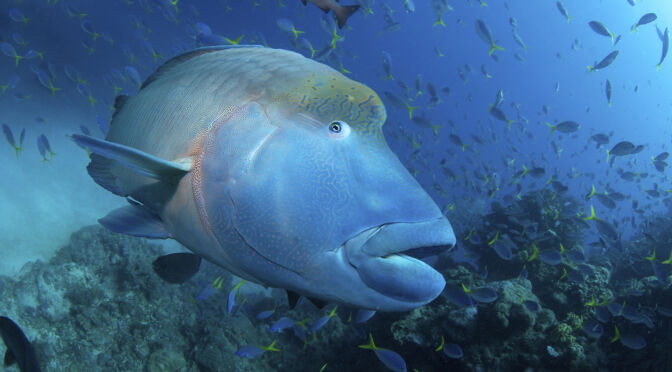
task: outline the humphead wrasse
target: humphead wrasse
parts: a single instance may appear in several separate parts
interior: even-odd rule
[[[173,58],[149,77],[135,97],[119,96],[109,132],[105,140],[73,134],[74,141],[92,152],[88,172],[97,183],[113,193],[128,198],[130,205],[111,212],[99,222],[113,231],[150,238],[173,238],[200,256],[249,281],[289,290],[310,297],[367,309],[402,312],[425,304],[437,297],[445,286],[444,276],[420,259],[445,252],[455,245],[455,237],[449,221],[386,144],[382,129],[387,114],[379,96],[369,88],[348,78],[329,67],[290,51],[250,46],[201,48]]]

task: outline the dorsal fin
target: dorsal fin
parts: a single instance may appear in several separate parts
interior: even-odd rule
[[[229,49],[242,48],[263,48],[263,45],[221,45],[219,46],[209,46],[195,49],[172,58],[162,65],[151,75],[145,80],[140,89],[143,89],[162,75],[174,67],[188,60],[200,55]]]
[[[114,107],[115,110],[112,116],[112,120],[113,119],[125,104],[130,97],[129,96],[124,94],[120,94],[115,98]]]

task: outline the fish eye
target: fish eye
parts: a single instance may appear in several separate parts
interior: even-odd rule
[[[348,124],[340,120],[336,120],[329,123],[328,128],[328,133],[330,137],[335,138],[345,138],[349,136],[351,130]]]
[[[329,126],[329,130],[333,133],[340,133],[342,130],[342,126],[341,122],[337,121],[332,121]]]

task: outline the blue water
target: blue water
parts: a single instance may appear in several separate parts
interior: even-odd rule
[[[514,174],[526,167],[544,167],[545,175],[537,180],[527,175],[519,182],[523,193],[544,188],[550,176],[569,188],[567,195],[582,201],[585,215],[594,204],[596,215],[612,224],[625,241],[640,233],[651,217],[668,212],[669,169],[656,171],[651,158],[670,149],[672,62],[667,59],[657,72],[662,46],[656,32],[672,24],[672,4],[666,0],[641,0],[633,7],[626,1],[564,0],[571,19],[569,23],[559,12],[555,1],[490,1],[483,7],[477,1],[451,0],[452,9],[442,17],[446,25],[433,26],[436,17],[428,1],[416,0],[414,12],[405,11],[403,0],[387,1],[399,29],[381,32],[385,26],[383,0],[369,0],[348,20],[346,28],[333,31],[344,37],[335,50],[343,66],[327,61],[334,69],[347,68],[349,78],[366,84],[380,95],[387,91],[406,97],[397,82],[404,81],[411,89],[409,103],[440,128],[438,136],[408,119],[408,112],[387,104],[386,138],[391,148],[442,208],[456,205],[455,217],[462,211],[484,215],[491,212],[491,201],[508,204],[517,194]],[[16,275],[26,261],[45,260],[80,227],[96,223],[96,219],[125,202],[94,184],[84,170],[89,158],[67,137],[85,127],[95,136],[104,137],[99,122],[110,122],[115,94],[111,76],[115,70],[122,74],[131,65],[144,79],[169,58],[199,46],[197,22],[209,25],[213,33],[232,39],[244,34],[241,42],[299,51],[310,58],[310,52],[295,45],[294,37],[279,28],[276,20],[286,17],[319,52],[332,41],[332,33],[320,25],[324,14],[313,5],[290,0],[177,1],[178,12],[168,0],[120,0],[110,1],[4,0],[0,5],[0,39],[22,56],[34,49],[44,56],[20,60],[17,67],[14,58],[0,53],[0,84],[18,76],[19,82],[0,94],[0,121],[10,127],[16,140],[25,127],[24,149],[17,158],[13,148],[3,141],[0,151],[4,171],[0,183],[0,249],[5,258],[0,264],[1,275]],[[583,199],[593,184],[600,193],[608,187],[627,196],[614,210],[607,209],[594,199]],[[620,140],[646,146],[639,154],[617,158],[611,167],[606,161],[607,151]],[[515,121],[510,129],[487,112],[499,89],[504,91],[503,112]],[[484,20],[501,49],[488,56],[489,46],[476,34],[474,20]],[[574,134],[550,133],[546,121],[555,124],[569,119],[581,125]],[[587,25],[597,19],[622,38],[616,46]],[[621,51],[611,66],[590,73],[586,66],[594,64],[614,50]],[[41,133],[48,138],[55,156],[43,161],[36,144]],[[458,240],[478,225],[472,220],[453,220]],[[442,101],[435,108],[428,107],[427,82],[436,86]],[[645,13],[656,12],[658,19],[630,33],[630,27]],[[116,94],[136,94],[138,86],[125,75]],[[474,171],[491,178],[497,172],[502,186],[491,198],[492,183],[475,178]],[[393,80],[383,78],[382,51],[391,55]],[[39,81],[36,67],[46,72],[57,90],[54,95]],[[610,143],[597,149],[589,137],[596,133],[610,134]],[[73,66],[92,98],[65,73],[65,65]],[[649,176],[629,182],[618,177],[618,168]],[[525,51],[512,38],[511,16],[516,20],[518,33],[529,48]],[[438,166],[442,160],[459,177],[451,181]],[[585,245],[600,238],[593,225],[585,234]],[[467,146],[466,152],[448,140],[450,134],[458,135]],[[605,81],[609,79],[613,87],[612,106],[607,105]],[[10,9],[20,10],[27,22],[12,20]],[[421,74],[423,95],[415,95],[416,75]],[[417,152],[404,134],[410,134],[420,146]],[[486,145],[474,143],[472,134],[485,139]],[[661,192],[658,198],[645,194],[654,188]],[[553,151],[552,140],[563,150],[559,156]],[[643,213],[633,211],[632,202],[637,201]],[[492,78],[480,73],[483,64]],[[548,115],[541,110],[544,104],[550,108]],[[466,83],[457,74],[464,70]],[[505,162],[515,159],[511,168]],[[435,47],[445,55],[438,57]]]

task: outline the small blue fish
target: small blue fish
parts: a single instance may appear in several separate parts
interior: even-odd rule
[[[635,334],[621,334],[617,326],[615,326],[615,333],[614,337],[610,340],[610,344],[620,340],[621,344],[626,347],[633,350],[640,350],[647,346],[647,342],[642,336]]]
[[[126,66],[124,69],[126,75],[130,80],[136,84],[138,89],[140,88],[142,84],[142,80],[139,73],[134,67],[130,66]]]
[[[37,138],[37,144],[38,150],[40,154],[42,157],[42,161],[43,163],[49,160],[46,152],[46,148],[42,139],[42,135]]]
[[[225,37],[219,35],[213,34],[199,34],[196,38],[197,43],[204,46],[226,45],[227,44],[226,39]]]
[[[548,250],[541,251],[538,256],[541,261],[545,263],[553,266],[562,263],[563,258],[560,252],[554,249],[546,249]]]
[[[459,288],[446,288],[442,294],[448,301],[460,307],[466,307],[475,305],[472,298],[463,290]]]
[[[639,310],[632,306],[628,304],[627,304],[622,307],[621,314],[623,317],[633,323],[640,323],[642,319],[643,315]]]
[[[81,79],[81,75],[73,66],[69,64],[65,64],[64,67],[64,71],[66,76],[74,83],[81,83],[85,85],[88,84]]]
[[[258,313],[255,317],[255,318],[259,320],[263,320],[268,318],[274,314],[275,310],[276,309],[271,309],[273,310],[265,310]]]
[[[594,313],[597,320],[603,323],[608,323],[611,319],[611,314],[607,307],[601,306],[598,306],[594,307]]]
[[[403,358],[397,353],[391,350],[378,347],[374,343],[374,341],[371,333],[369,333],[369,344],[361,345],[357,346],[360,348],[369,350],[373,350],[380,361],[389,369],[393,371],[406,372],[407,370],[406,364]]]
[[[280,333],[286,329],[294,326],[296,323],[292,320],[286,317],[282,317],[276,321],[271,325],[270,330],[272,333],[280,332]]]
[[[86,126],[82,125],[80,125],[80,130],[83,134],[87,135],[91,135],[90,131],[89,130]]]
[[[579,264],[580,263],[585,263],[586,261],[585,255],[579,250],[571,250],[566,253],[566,257],[575,263]]]
[[[596,320],[593,319],[582,322],[582,329],[588,336],[592,338],[598,339],[604,334],[604,330],[603,326]]]
[[[251,359],[263,354],[267,351],[274,351],[276,352],[281,351],[275,347],[277,340],[274,340],[270,345],[266,346],[247,345],[242,347],[236,351],[236,355],[240,357],[245,357]]]
[[[541,309],[541,307],[538,302],[531,300],[524,300],[522,303],[525,308],[529,311],[533,313],[536,313],[540,311]]]
[[[622,315],[622,311],[625,303],[622,304],[614,302],[612,303],[611,303],[606,306],[612,316],[617,317],[615,316],[620,316]]]
[[[8,89],[13,89],[19,81],[20,79],[18,75],[14,75],[7,83],[7,84],[0,85],[1,92],[4,94],[4,92]]]
[[[655,261],[651,261],[651,265],[657,280],[664,284],[667,284],[669,280],[668,278],[669,276],[669,265],[666,265],[662,263]]]
[[[365,322],[372,318],[376,313],[376,311],[374,310],[359,309],[356,313],[352,321],[356,324],[360,324]]]
[[[462,288],[465,293],[475,300],[481,303],[490,303],[496,301],[498,297],[497,293],[494,289],[487,287],[483,287],[470,290],[462,283]]]
[[[17,157],[18,159],[19,154],[22,150],[21,143],[17,144],[15,141],[13,134],[10,127],[6,124],[3,123],[2,126],[3,131],[7,141],[14,149]],[[23,136],[25,132],[25,129],[23,129],[21,137],[21,141],[23,140]]]
[[[94,46],[90,41],[86,40],[81,40],[81,43],[84,48],[88,51],[89,55],[92,55],[96,50]]]
[[[19,55],[11,44],[4,42],[0,42],[0,51],[7,56],[15,59],[15,66],[17,66],[18,68],[19,62],[22,58],[23,60],[23,56]]]
[[[309,330],[312,333],[314,333],[326,325],[327,323],[336,313],[338,306],[335,306],[329,314],[318,319],[310,325]]]
[[[158,63],[158,60],[163,59],[163,55],[159,53],[157,53],[151,44],[145,40],[143,40],[142,42],[141,40],[141,45],[148,55],[152,56],[154,63]]]
[[[492,245],[492,247],[500,258],[507,261],[512,259],[513,258],[513,254],[509,244],[508,245],[506,241],[499,240]]]
[[[298,35],[304,33],[304,31],[301,31],[296,29],[291,21],[285,18],[279,18],[276,22],[277,26],[282,30],[288,33],[293,34],[295,40],[298,39]]]
[[[235,304],[235,299],[237,294],[240,287],[246,281],[242,280],[240,282],[235,285],[229,293],[227,303],[227,313],[229,313],[230,314]]]
[[[16,99],[24,101],[29,99],[33,96],[31,94],[20,92],[22,91],[15,91],[13,92],[12,93],[12,97],[13,95]]]
[[[207,35],[211,35],[212,34],[212,30],[211,29],[207,24],[200,22],[196,22],[195,27],[197,31],[201,34]]]
[[[107,134],[109,130],[109,121],[104,120],[101,116],[97,115],[96,116],[96,124],[97,122],[99,128],[103,134],[107,135]]]
[[[100,35],[98,32],[96,32],[94,28],[92,23],[87,19],[81,19],[80,24],[82,30],[86,33],[92,36],[94,43]]]
[[[42,134],[38,137],[37,141],[38,149],[43,158],[43,162],[49,160],[53,159],[53,157],[55,154],[51,149],[50,144],[47,138],[44,134]]]
[[[23,46],[27,46],[29,44],[20,34],[15,32],[16,33],[12,33],[12,38],[16,44]]]
[[[19,9],[15,8],[11,8],[9,11],[9,16],[13,21],[26,24],[28,22],[29,18],[25,17],[21,11]]]
[[[54,86],[50,78],[47,73],[47,72],[42,69],[38,68],[37,67],[35,72],[39,81],[41,85],[50,90],[51,94],[54,95],[56,91],[61,90],[60,88]]]
[[[463,351],[459,345],[452,343],[446,344],[443,336],[441,336],[441,342],[439,346],[434,351],[443,351],[445,355],[452,359],[459,359],[463,357]]]
[[[459,345],[453,343],[449,343],[444,346],[443,350],[445,355],[453,359],[459,359],[463,357],[463,351]]]
[[[197,296],[195,299],[197,301],[205,300],[220,290],[222,286],[223,282],[224,279],[220,276],[218,276],[212,284],[205,286]]]

